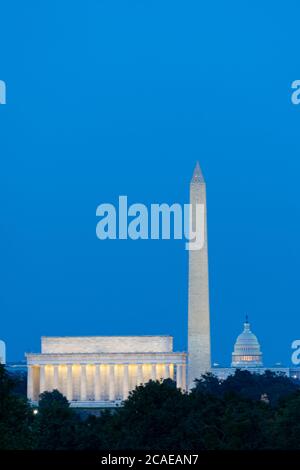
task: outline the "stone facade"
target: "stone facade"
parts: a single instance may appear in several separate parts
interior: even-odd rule
[[[114,406],[127,398],[129,391],[133,390],[136,386],[147,382],[151,379],[158,380],[169,378],[175,379],[178,387],[184,390],[186,389],[186,354],[172,352],[173,338],[169,336],[156,336],[134,337],[42,337],[42,354],[27,354],[28,376],[28,398],[34,402],[38,400],[39,395],[45,391],[57,389],[67,397],[72,406]]]
[[[207,225],[206,192],[206,185],[199,165],[197,163],[190,186],[190,202],[194,215],[196,204],[200,204],[204,205],[204,215],[205,219],[204,230],[204,246],[199,250],[189,250],[189,288],[188,293],[189,297],[188,312],[188,387],[192,388],[194,384],[194,380],[211,369],[210,323],[209,298],[208,267]]]
[[[151,352],[172,352],[173,348],[173,337],[169,336],[95,336],[73,337],[68,336],[66,337],[41,337],[41,350],[42,354],[53,354],[57,353],[61,354],[66,353],[115,353],[122,352],[120,353]]]

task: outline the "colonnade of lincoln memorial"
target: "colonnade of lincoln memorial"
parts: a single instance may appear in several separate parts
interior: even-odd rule
[[[186,389],[186,366],[184,362],[178,364],[170,363],[158,364],[154,363],[146,364],[59,364],[50,364],[28,365],[28,398],[37,402],[39,394],[56,389],[65,395],[70,402],[74,402],[97,401],[97,402],[123,400],[127,398],[130,390],[151,380],[159,380],[169,378],[176,379],[177,388]]]

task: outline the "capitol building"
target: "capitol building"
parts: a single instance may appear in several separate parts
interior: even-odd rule
[[[232,354],[232,361],[231,366],[235,368],[246,367],[263,367],[262,358],[262,354],[260,349],[260,345],[256,337],[250,329],[250,324],[247,316],[244,324],[244,328],[243,332],[239,335],[234,346],[234,351]]]
[[[28,374],[27,387],[27,396],[33,403],[37,402],[41,393],[56,389],[65,395],[73,407],[113,407],[121,403],[135,387],[148,381],[170,378],[176,381],[177,387],[185,391],[192,389],[195,380],[205,373],[211,371],[222,380],[239,368],[261,373],[265,371],[261,349],[257,337],[252,333],[248,319],[246,317],[243,330],[236,341],[232,355],[231,368],[212,367],[211,360],[209,295],[208,268],[207,231],[206,186],[199,164],[197,162],[190,185],[190,202],[193,215],[198,204],[204,205],[204,246],[199,250],[189,250],[188,299],[188,352],[173,351],[173,337],[164,335],[152,336],[119,336],[53,337],[45,336],[41,338],[41,353],[26,353]],[[274,368],[270,370],[290,375],[290,368]],[[194,227],[194,216],[191,222]]]
[[[261,350],[260,344],[255,334],[251,331],[248,316],[246,318],[243,331],[238,336],[234,345],[234,349],[232,353],[231,367],[224,368],[212,366],[211,371],[220,379],[225,379],[230,375],[234,374],[236,369],[247,370],[251,372],[261,374],[268,370],[276,373],[280,373],[295,378],[299,378],[299,371],[284,367],[264,367],[263,362],[263,356]]]

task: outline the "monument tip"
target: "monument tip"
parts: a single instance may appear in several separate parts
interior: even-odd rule
[[[199,163],[197,160],[194,170],[192,178],[191,183],[205,183],[205,182],[201,168]]]

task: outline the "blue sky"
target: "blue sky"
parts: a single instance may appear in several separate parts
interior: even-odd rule
[[[291,82],[300,78],[299,53],[299,2],[232,2],[126,1],[8,1],[1,5],[1,43],[0,77],[7,85],[7,104],[0,107],[1,162],[0,183],[1,228],[0,235],[0,337],[7,341],[8,360],[21,360],[25,351],[39,351],[40,335],[173,334],[176,350],[186,349],[187,309],[187,255],[183,241],[99,241],[95,234],[97,204],[117,201],[119,195],[126,194],[130,202],[188,203],[188,186],[195,162],[199,160],[207,182],[212,336],[213,361],[229,364],[234,340],[240,331],[246,311],[262,345],[265,363],[290,362],[292,340],[299,338],[300,194],[299,176],[300,164],[300,106],[291,105]]]

